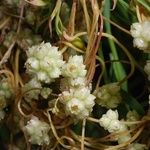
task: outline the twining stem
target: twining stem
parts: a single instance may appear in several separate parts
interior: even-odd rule
[[[84,150],[84,144],[85,132],[86,120],[87,119],[83,119],[82,130],[81,145],[81,150]]]

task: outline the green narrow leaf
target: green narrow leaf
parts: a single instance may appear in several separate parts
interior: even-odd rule
[[[145,113],[145,112],[141,104],[133,97],[128,93],[126,91],[122,90],[121,89],[121,94],[125,103],[132,109],[137,111],[140,115],[144,115]]]
[[[124,69],[122,64],[119,62],[115,62],[114,64],[113,62],[113,67],[116,78],[118,81],[124,79],[122,78],[126,77],[126,73]],[[108,39],[109,44],[111,51],[111,56],[112,54],[111,60],[119,60],[119,58],[115,44],[113,41],[114,40]],[[104,11],[104,16],[108,19],[110,19],[110,0],[106,0],[105,2]],[[112,35],[111,28],[111,27],[110,23],[105,21],[106,33],[107,31],[107,33]],[[127,91],[127,81],[123,83],[122,88]]]

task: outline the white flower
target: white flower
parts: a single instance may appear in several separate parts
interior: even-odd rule
[[[150,80],[150,60],[148,60],[144,68],[144,71],[147,73],[148,77],[149,82]]]
[[[78,119],[82,119],[89,116],[89,114],[90,114],[95,103],[94,102],[95,96],[91,94],[90,95],[90,91],[88,87],[81,87],[77,88],[73,88],[68,91],[64,91],[60,96],[62,104],[63,102],[65,106],[65,110],[67,114],[71,116],[75,116]]]
[[[44,42],[39,45],[33,46],[27,51],[27,54],[28,58],[25,64],[27,69],[27,72],[34,76],[36,76],[38,80],[45,83],[49,83],[53,81],[54,79],[59,77],[61,74],[61,69],[64,63],[63,59],[62,61],[62,56],[60,52],[59,52],[57,47],[51,46],[51,44],[49,43],[44,43]]]
[[[100,105],[109,109],[112,108],[116,108],[121,101],[122,97],[121,99],[120,90],[120,86],[119,86],[115,83],[110,83],[112,84],[108,84],[101,86],[103,87],[100,87],[96,93],[96,98],[97,96],[96,102]]]
[[[134,144],[130,144],[127,149],[128,150],[146,150],[147,149],[146,145],[138,143],[132,143]]]
[[[119,130],[121,125],[119,120],[118,119],[118,112],[116,111],[112,111],[111,109],[107,111],[106,114],[103,114],[99,121],[100,126],[104,127],[104,129],[109,131],[111,133],[115,132]]]
[[[80,77],[85,77],[87,71],[85,69],[86,66],[83,64],[83,56],[79,56],[75,55],[76,56],[70,56],[68,62],[69,63],[67,63],[63,66],[62,75],[65,77],[75,78]]]
[[[131,31],[130,29],[131,34],[133,37],[134,38],[133,43],[134,47],[136,47],[142,50],[150,50],[150,21],[145,21],[141,23],[133,23],[131,26]]]
[[[50,141],[50,137],[49,137],[48,133],[50,129],[49,124],[45,123],[47,122],[41,121],[35,116],[32,116],[31,120],[29,121],[28,122],[26,126],[24,128],[25,131],[29,137],[29,141],[33,144],[44,145],[44,144],[49,145]]]

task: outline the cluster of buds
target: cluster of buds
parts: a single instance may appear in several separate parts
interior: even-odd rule
[[[105,107],[109,109],[114,108],[116,108],[121,101],[122,97],[121,99],[120,88],[120,86],[116,84],[118,83],[111,83],[109,84],[103,85],[103,86],[99,88],[96,92],[96,102],[103,107]]]
[[[133,41],[133,45],[138,48],[145,51],[149,51],[150,49],[150,21],[146,21],[139,23],[137,22],[132,24],[131,27],[131,34],[134,39]]]

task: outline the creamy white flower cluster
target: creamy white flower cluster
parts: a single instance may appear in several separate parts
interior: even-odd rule
[[[87,72],[86,67],[83,63],[83,56],[73,55],[75,56],[70,56],[67,63],[64,64],[62,68],[62,76],[64,77],[61,81],[61,88],[62,94],[60,94],[60,99],[62,104],[63,103],[65,107],[65,111],[67,115],[74,117],[74,119],[78,120],[79,119],[84,119],[84,118],[89,116],[92,111],[93,105],[94,107],[95,101],[94,103],[95,96],[90,93],[90,87],[86,86],[85,83],[86,79],[85,78]]]
[[[49,145],[50,141],[50,138],[48,134],[50,129],[49,123],[48,125],[46,122],[38,120],[40,119],[35,116],[32,116],[31,120],[27,122],[27,124],[24,128],[24,130],[27,134],[29,136],[29,140],[32,144],[45,145],[43,144],[48,145]]]
[[[145,21],[141,23],[139,23],[137,22],[132,24],[131,27],[131,34],[133,37],[134,38],[133,43],[134,46],[142,50],[144,50],[149,51],[150,49],[150,21]]]
[[[100,126],[104,127],[104,129],[109,131],[110,133],[115,132],[119,130],[121,125],[119,120],[118,119],[119,115],[118,117],[118,112],[116,111],[112,111],[111,109],[107,111],[106,114],[103,114],[99,121],[100,125]]]
[[[97,90],[99,91],[96,91],[96,102],[100,105],[109,109],[112,108],[116,108],[121,101],[122,97],[121,99],[120,90],[120,86],[117,85],[117,83],[112,83],[104,85]]]
[[[65,91],[60,95],[61,99],[61,102],[64,103],[65,107],[66,114],[72,116],[76,118],[74,119],[85,119],[83,118],[88,117],[91,112],[93,107],[95,103],[94,102],[95,96],[91,94],[90,95],[90,91],[89,87],[81,87],[77,88],[72,88],[68,90],[70,91]]]
[[[100,126],[102,126],[105,130],[109,130],[107,131],[111,133],[117,132],[121,132],[128,131],[128,130],[127,126],[120,121],[118,119],[119,115],[118,117],[118,112],[116,111],[114,111],[110,109],[105,113],[107,114],[103,114],[99,121]],[[129,134],[125,135],[123,135],[118,137],[118,143],[120,144],[127,141],[131,138],[131,135]]]
[[[27,54],[28,58],[25,65],[26,65],[27,71],[30,74],[34,76],[40,81],[44,83],[48,83],[52,82],[55,78],[58,78],[61,74],[61,69],[64,64],[61,53],[58,51],[58,47],[51,46],[51,44],[49,43],[44,43],[44,42],[39,45],[33,46],[27,51]]]
[[[0,82],[0,120],[4,118],[5,114],[3,110],[7,105],[8,98],[9,99],[10,99],[12,95],[12,90],[7,80],[8,79],[2,79]]]

